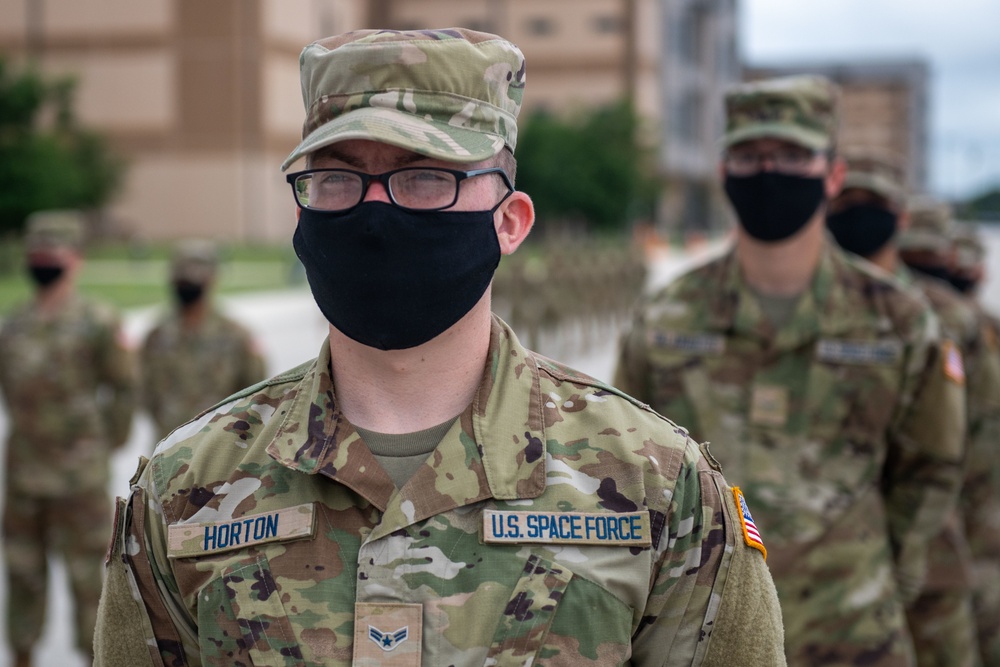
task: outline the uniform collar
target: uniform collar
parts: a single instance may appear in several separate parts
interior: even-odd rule
[[[710,325],[719,331],[756,339],[777,349],[791,349],[822,337],[835,337],[853,329],[866,318],[863,309],[857,307],[856,290],[861,288],[859,272],[850,270],[848,259],[826,237],[822,247],[819,262],[809,286],[801,296],[791,319],[779,330],[775,330],[764,314],[757,299],[744,280],[736,255],[735,247],[722,257],[716,268],[715,284],[721,287],[712,291],[714,317]]]
[[[404,526],[427,517],[492,497],[507,500],[534,498],[541,494],[545,486],[545,431],[538,368],[534,356],[522,347],[511,329],[496,316],[492,322],[487,362],[476,396],[411,480],[397,493],[396,488],[341,411],[333,389],[328,341],[324,341],[317,359],[294,388],[291,403],[267,451],[280,464],[307,474],[320,474],[345,485],[385,512],[382,524]]]

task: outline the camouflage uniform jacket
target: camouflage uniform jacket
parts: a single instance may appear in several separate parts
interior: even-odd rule
[[[147,335],[141,351],[142,391],[143,404],[155,422],[160,439],[177,426],[186,422],[224,398],[265,378],[264,360],[250,332],[238,323],[212,309],[196,331],[183,328],[180,316],[177,312],[167,316]]]
[[[927,544],[954,505],[959,484],[964,422],[964,392],[943,373],[937,320],[924,301],[884,273],[826,244],[810,288],[803,294],[790,321],[776,332],[742,279],[734,249],[679,278],[640,306],[631,329],[624,335],[614,384],[689,427],[695,439],[710,441],[728,479],[743,487],[768,546],[770,567],[782,602],[787,638],[796,639],[795,626],[817,628],[816,642],[836,642],[833,631],[840,616],[865,615],[885,624],[887,637],[906,632],[897,593],[913,599],[924,577]],[[848,638],[857,631],[845,627]]]
[[[979,494],[969,486],[983,479],[972,466],[981,467],[983,461],[970,458],[970,437],[976,428],[985,409],[982,404],[987,397],[978,390],[987,382],[984,376],[990,372],[988,361],[983,357],[987,350],[983,345],[982,334],[975,312],[949,284],[911,270],[901,264],[895,274],[903,284],[915,287],[924,295],[939,319],[943,338],[956,344],[961,353],[966,389],[967,424],[963,486],[960,496],[962,501],[949,518],[942,532],[933,540],[929,554],[929,566],[925,591],[934,592],[945,590],[969,590],[972,584],[972,563],[962,513],[964,509],[973,510],[964,500],[967,493]]]
[[[439,665],[683,665],[722,664],[744,654],[756,665],[784,664],[776,596],[761,554],[744,543],[732,491],[683,430],[615,390],[525,350],[498,318],[493,325],[489,358],[478,394],[422,468],[398,491],[336,406],[326,343],[317,360],[246,391],[171,434],[157,449],[121,511],[96,644],[98,661],[105,665],[129,664],[109,656],[124,643],[149,638],[154,664],[179,665],[341,665],[408,664]],[[569,533],[618,517],[650,530],[651,547],[626,540],[619,546],[579,543]],[[143,603],[123,600],[115,610],[116,588],[139,591]],[[373,631],[395,648],[391,655],[373,642]],[[131,634],[124,626],[147,614]],[[503,534],[508,543],[485,543]],[[124,548],[126,568],[115,557]]]
[[[33,303],[17,308],[4,323],[0,335],[0,379],[11,425],[7,443],[7,455],[8,481],[21,493],[39,496],[60,496],[77,489],[105,489],[109,480],[108,456],[112,448],[125,444],[134,408],[134,365],[131,352],[125,346],[118,315],[109,307],[76,294],[56,315],[42,317]]]

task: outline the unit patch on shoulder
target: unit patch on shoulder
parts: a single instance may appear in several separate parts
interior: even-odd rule
[[[689,353],[719,355],[723,354],[725,350],[725,339],[723,335],[652,330],[648,335],[648,343],[654,347],[673,349]]]
[[[759,550],[763,555],[766,561],[767,552],[758,530],[754,522],[749,509],[742,492],[739,487],[732,487],[738,512],[740,513],[741,526],[745,544],[750,547]]]
[[[542,512],[486,510],[483,514],[483,542],[489,544],[520,544],[524,543],[651,547],[650,517],[648,513],[642,511],[622,513],[604,512]]]
[[[817,342],[816,358],[822,361],[851,364],[866,365],[890,365],[896,363],[902,356],[902,344],[898,341],[868,341],[824,339]]]
[[[314,504],[306,504],[225,520],[201,523],[183,523],[168,525],[168,558],[183,558],[244,548],[259,544],[309,537],[314,534]]]
[[[942,341],[943,370],[946,377],[957,384],[961,385],[965,385],[965,374],[963,361],[961,353],[955,344],[951,341],[946,339]]]

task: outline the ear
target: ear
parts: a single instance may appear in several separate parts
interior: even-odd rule
[[[831,200],[839,194],[843,186],[847,170],[846,162],[840,157],[835,157],[832,163],[829,171],[824,180],[825,192],[827,200]]]
[[[533,203],[528,195],[519,191],[514,191],[504,202],[494,214],[494,222],[501,251],[503,255],[510,255],[519,247],[529,233],[533,225],[535,217]]]

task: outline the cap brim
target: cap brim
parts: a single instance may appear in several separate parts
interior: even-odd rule
[[[810,131],[800,128],[794,128],[784,124],[759,124],[745,127],[725,134],[720,142],[723,150],[727,149],[741,142],[764,138],[777,139],[791,142],[813,150],[826,150],[831,147],[831,140],[824,134]]]
[[[282,172],[299,159],[322,148],[345,140],[364,139],[388,144],[412,151],[431,158],[460,163],[473,163],[485,160],[498,154],[505,144],[504,139],[497,135],[415,116],[407,112],[391,109],[366,107],[353,110],[330,121],[313,131],[294,149],[281,166]]]

